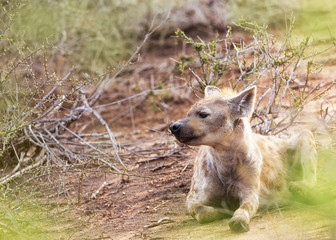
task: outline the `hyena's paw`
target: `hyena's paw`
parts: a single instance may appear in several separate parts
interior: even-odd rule
[[[249,225],[247,219],[243,216],[235,216],[230,219],[229,224],[230,229],[235,232],[240,232],[240,233],[249,231]]]
[[[307,197],[309,194],[310,189],[311,187],[303,182],[302,182],[296,181],[298,182],[289,182],[288,188],[289,186],[289,191],[293,194],[303,197]]]
[[[232,214],[233,213],[230,214],[227,210],[219,208],[213,208],[215,207],[201,205],[197,207],[194,215],[193,216],[200,224],[207,223],[214,221],[219,220],[225,217],[231,216]]]

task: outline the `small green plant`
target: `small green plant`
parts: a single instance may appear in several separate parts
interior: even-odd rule
[[[192,89],[196,93],[203,93],[205,87],[209,85],[224,86],[235,89],[247,88],[254,85],[258,85],[261,96],[257,99],[256,108],[254,112],[254,127],[263,134],[277,134],[288,128],[307,104],[319,98],[330,89],[334,88],[335,82],[328,85],[321,83],[314,86],[309,82],[311,74],[321,71],[322,65],[313,61],[319,53],[313,52],[309,49],[310,40],[309,36],[299,43],[294,42],[291,36],[294,24],[293,18],[289,22],[289,27],[283,42],[281,42],[267,31],[267,27],[243,20],[239,21],[236,26],[247,34],[251,34],[252,41],[235,40],[230,26],[222,39],[217,34],[213,40],[206,42],[201,39],[195,40],[189,37],[181,30],[176,30],[176,37],[192,47],[194,54],[190,56],[181,56],[177,62],[183,79]]]

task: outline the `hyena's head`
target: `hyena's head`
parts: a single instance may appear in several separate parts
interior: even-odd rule
[[[226,135],[232,133],[241,122],[241,118],[248,118],[252,115],[255,100],[256,88],[254,87],[245,90],[236,95],[231,93],[230,96],[222,92],[218,87],[208,86],[205,90],[205,98],[195,103],[190,110],[185,118],[174,123],[170,127],[171,131],[179,141],[186,144],[195,146],[200,145],[206,145],[213,146],[221,142]]]

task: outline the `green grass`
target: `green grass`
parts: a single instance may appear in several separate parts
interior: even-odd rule
[[[47,211],[41,207],[37,201],[30,198],[25,199],[21,198],[17,198],[13,196],[8,196],[11,195],[7,193],[5,194],[1,194],[0,203],[0,240],[18,240],[25,239],[23,240],[38,239],[46,239],[54,233],[46,230],[48,229],[47,225],[51,226],[51,218],[46,218],[47,214]],[[3,187],[1,190],[4,191]]]
[[[39,179],[30,184],[25,184],[19,180],[16,182],[19,186],[14,185],[14,182],[0,185],[0,240],[24,240],[47,239],[72,239],[71,236],[87,225],[86,219],[91,217],[85,215],[78,219],[78,212],[73,202],[61,196],[46,197],[50,194],[55,194],[55,190],[50,190],[50,183],[45,179]],[[58,181],[55,187],[58,187],[62,184]]]

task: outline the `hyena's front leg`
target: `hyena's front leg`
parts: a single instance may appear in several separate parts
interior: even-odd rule
[[[232,211],[220,207],[216,207],[220,201],[223,196],[222,189],[223,187],[220,181],[216,175],[211,168],[209,171],[208,166],[207,157],[212,160],[212,156],[208,153],[207,148],[205,150],[203,147],[203,152],[201,148],[199,156],[195,159],[194,171],[190,191],[187,197],[186,203],[187,209],[189,214],[195,218],[199,223],[205,223],[215,221],[226,217],[230,217],[234,214]],[[217,204],[213,204],[215,201]]]
[[[259,198],[257,192],[258,191],[251,190],[241,197],[240,202],[240,207],[234,212],[233,217],[229,220],[229,225],[232,231],[239,232],[245,232],[249,231],[249,223],[251,219],[254,215],[258,209],[259,205]]]

